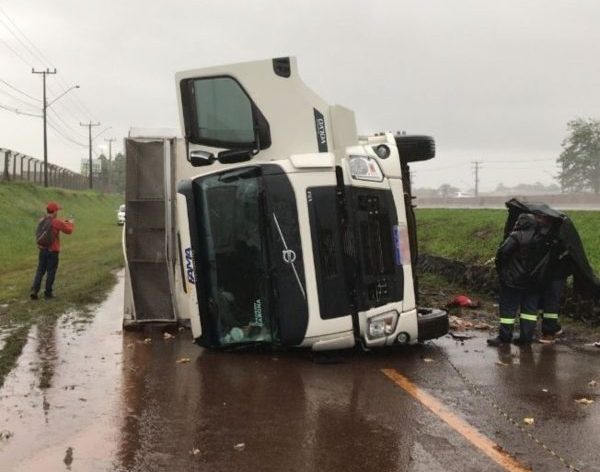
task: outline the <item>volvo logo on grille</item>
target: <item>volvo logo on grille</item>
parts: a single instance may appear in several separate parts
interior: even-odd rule
[[[291,264],[295,262],[296,258],[296,254],[293,250],[289,249],[286,249],[282,251],[282,253],[283,261],[289,264]]]

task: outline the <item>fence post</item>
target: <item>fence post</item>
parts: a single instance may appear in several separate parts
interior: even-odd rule
[[[4,180],[6,181],[10,181],[10,174],[9,170],[10,162],[10,157],[11,151],[6,149],[4,157],[5,158],[4,167]]]
[[[16,179],[16,158],[18,157],[19,153],[15,153],[13,156],[13,161],[12,159],[13,165],[13,173],[12,178],[14,182]]]

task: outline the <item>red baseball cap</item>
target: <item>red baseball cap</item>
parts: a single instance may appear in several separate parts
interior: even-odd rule
[[[54,213],[61,209],[61,208],[58,204],[58,203],[52,201],[47,203],[47,212],[52,213]]]

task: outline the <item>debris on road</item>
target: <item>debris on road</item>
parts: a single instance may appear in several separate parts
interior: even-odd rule
[[[233,448],[237,451],[243,451],[245,448],[245,443],[239,443],[233,446]]]
[[[73,449],[72,447],[68,447],[66,451],[65,457],[64,457],[63,461],[68,468],[69,468],[73,461]]]
[[[143,342],[147,344],[151,343],[152,341],[152,339],[150,338],[145,338]]]
[[[543,391],[541,392],[548,393],[548,389],[545,388],[541,390]]]
[[[594,387],[598,386],[598,382],[594,380],[591,380],[588,384],[589,387]]]
[[[473,327],[473,323],[469,321],[466,321],[461,319],[457,316],[453,315],[449,315],[449,323],[450,329],[454,329],[459,331],[463,331],[467,329],[469,329]]]
[[[174,339],[175,337],[175,336],[167,332],[164,332],[163,335],[163,339],[166,340]]]
[[[582,398],[573,400],[578,404],[587,405],[594,403],[594,400],[592,400],[584,397]]]
[[[434,362],[434,359],[428,357],[424,357],[423,359],[422,357],[423,362],[427,363],[431,363]]]
[[[480,330],[490,330],[494,327],[493,326],[487,323],[483,322],[480,322],[473,325],[473,329]]]
[[[461,341],[471,339],[475,336],[462,335],[458,335],[453,333],[454,332],[449,332],[449,335],[454,339]]]
[[[14,434],[10,431],[6,430],[2,430],[1,432],[0,430],[0,441],[6,440],[10,439],[13,435]]]
[[[503,366],[508,366],[511,364],[503,362],[498,360],[497,362],[496,360],[496,365]]]
[[[533,425],[535,421],[534,418],[528,417],[527,417],[523,419],[523,422],[528,425]]]
[[[465,295],[457,295],[445,306],[450,307],[454,307],[475,308],[479,308],[482,304],[478,301],[474,301]]]
[[[199,454],[200,454],[200,450],[198,448],[194,448],[188,452],[190,452],[190,455],[194,455],[195,456]]]
[[[190,362],[190,358],[188,358],[184,357],[184,358],[177,359],[176,362],[177,363],[179,364],[184,363],[188,363]]]

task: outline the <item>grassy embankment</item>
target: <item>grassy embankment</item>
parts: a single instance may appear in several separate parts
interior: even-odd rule
[[[418,209],[416,213],[418,227],[419,253],[431,254],[471,264],[483,264],[495,255],[496,250],[502,239],[504,225],[507,214],[507,210],[445,209]],[[595,211],[566,211],[577,229],[581,238],[589,261],[596,273],[600,273],[600,213]],[[433,286],[441,282],[439,276],[431,274],[423,274],[423,285]],[[586,327],[581,329],[590,330]]]
[[[499,244],[502,240],[503,230],[507,214],[506,210],[443,209],[442,209],[418,209],[416,213],[418,226],[419,252],[436,255],[468,263],[481,264],[493,257]],[[590,263],[598,274],[600,269],[600,212],[592,211],[566,211],[565,213],[571,218],[580,235]]]
[[[0,387],[9,371],[13,368],[26,342],[29,329],[35,324],[43,326],[53,323],[63,313],[72,311],[84,316],[89,305],[100,301],[115,282],[114,270],[123,266],[121,246],[121,228],[116,223],[116,211],[122,199],[117,195],[103,195],[90,191],[74,191],[52,188],[47,189],[24,183],[0,183],[0,298],[0,334],[4,334],[4,345],[0,353]],[[34,234],[38,219],[44,213],[46,201],[58,201],[63,209],[58,215],[63,217],[72,216],[75,220],[75,232],[71,235],[61,235],[61,253],[59,267],[54,288],[56,299],[33,301],[29,299],[29,291],[37,263],[37,249],[34,242]]]

